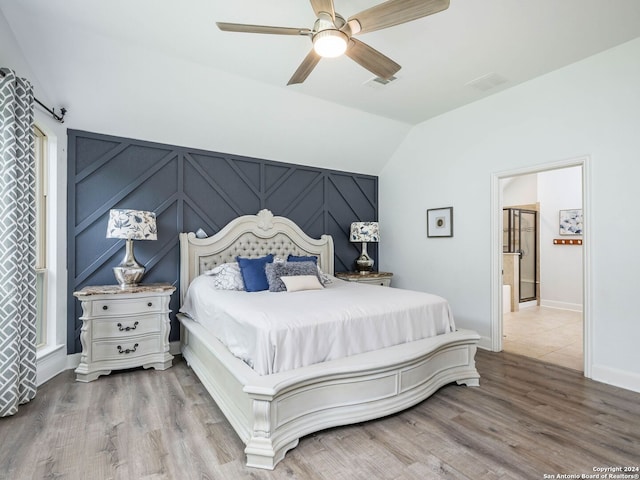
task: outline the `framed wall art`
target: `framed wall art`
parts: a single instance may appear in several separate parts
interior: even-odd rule
[[[583,235],[583,216],[582,209],[559,210],[559,235]]]
[[[444,208],[430,209],[427,210],[427,237],[453,237],[453,207],[442,207]]]

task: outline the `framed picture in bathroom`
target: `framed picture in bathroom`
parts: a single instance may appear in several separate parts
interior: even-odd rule
[[[559,211],[559,235],[583,235],[583,216],[582,209],[568,209]]]
[[[453,237],[453,207],[442,207],[444,208],[428,209],[427,212],[427,237]]]

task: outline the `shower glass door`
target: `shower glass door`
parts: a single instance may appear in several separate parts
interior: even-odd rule
[[[536,245],[537,241],[536,222],[537,211],[512,208],[505,208],[503,211],[503,223],[504,227],[503,250],[506,253],[519,253],[519,282],[520,302],[535,300],[537,297],[537,276]]]

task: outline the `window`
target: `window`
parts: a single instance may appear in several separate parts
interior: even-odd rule
[[[36,285],[36,344],[39,349],[47,344],[47,321],[46,317],[47,297],[47,258],[46,254],[47,222],[47,184],[48,180],[47,163],[47,137],[36,125],[34,128],[35,144],[36,190]]]

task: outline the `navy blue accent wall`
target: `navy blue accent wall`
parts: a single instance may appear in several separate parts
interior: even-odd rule
[[[85,286],[116,284],[111,268],[118,264],[124,254],[124,240],[106,239],[108,213],[111,208],[128,208],[153,211],[157,214],[158,241],[136,241],[134,247],[137,260],[148,268],[143,283],[170,282],[179,289],[179,254],[178,233],[203,228],[208,235],[214,234],[237,216],[256,213],[266,207],[275,214],[291,218],[310,236],[316,238],[325,233],[332,235],[335,243],[335,271],[352,270],[361,244],[351,244],[348,239],[350,223],[354,221],[375,221],[378,217],[378,177],[167,145],[68,129],[68,353],[80,352],[81,305],[72,294]],[[179,330],[175,315],[179,307],[178,294],[174,294],[171,301],[172,317],[171,341],[179,339]],[[377,260],[377,244],[370,244],[369,254]]]

